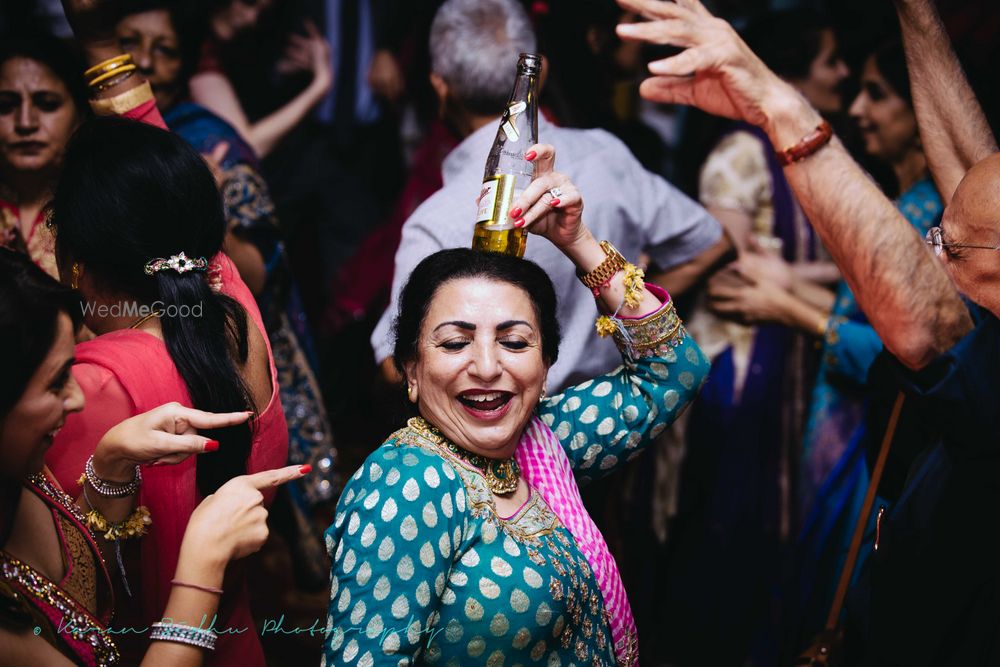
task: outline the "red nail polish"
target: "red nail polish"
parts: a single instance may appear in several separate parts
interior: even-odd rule
[[[517,228],[524,226],[525,222],[525,221],[522,217],[514,222],[514,227]]]
[[[207,453],[208,452],[213,452],[219,449],[219,442],[214,440],[209,440],[205,442],[203,451]]]
[[[522,210],[519,206],[510,211],[510,217],[515,218],[517,218],[521,216]]]
[[[310,471],[311,473],[312,468],[311,464],[305,464],[299,467],[299,473],[304,475],[309,473]]]
[[[560,200],[556,198],[551,200],[549,205],[553,207],[559,206]]]
[[[530,161],[534,160],[537,156],[537,152],[533,150],[527,152],[524,156],[525,160]]]

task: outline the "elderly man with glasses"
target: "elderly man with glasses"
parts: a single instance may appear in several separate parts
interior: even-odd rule
[[[930,0],[897,0],[920,132],[934,179],[947,206],[941,225],[921,239],[855,163],[819,116],[795,91],[766,68],[726,23],[712,16],[697,0],[618,0],[621,5],[649,20],[618,27],[621,38],[679,46],[681,53],[649,64],[653,77],[642,83],[641,94],[654,101],[690,104],[714,114],[747,121],[764,129],[775,146],[789,147],[779,152],[789,183],[887,348],[881,367],[906,394],[913,423],[901,429],[893,446],[897,464],[912,464],[896,504],[881,523],[879,546],[864,577],[871,580],[855,616],[863,622],[847,626],[851,665],[976,665],[1000,663],[1000,541],[994,536],[1000,520],[1000,260],[1000,247],[1000,157],[993,137]]]

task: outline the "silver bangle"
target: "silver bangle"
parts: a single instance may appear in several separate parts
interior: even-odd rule
[[[208,650],[214,650],[217,636],[213,631],[182,624],[157,622],[151,625],[150,640],[170,641],[189,645]]]
[[[141,485],[142,479],[139,465],[135,465],[133,479],[127,483],[119,483],[106,481],[97,476],[93,466],[93,454],[86,461],[84,473],[86,480],[97,493],[103,497],[118,498],[129,496],[135,494]]]

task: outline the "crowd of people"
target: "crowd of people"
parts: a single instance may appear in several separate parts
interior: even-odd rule
[[[933,0],[893,0],[865,30],[844,30],[843,8],[677,0],[187,1],[39,0],[0,7],[0,343],[0,664],[89,665],[440,664],[745,665],[1000,665],[996,516],[998,318],[1000,165],[988,93],[977,96]],[[510,225],[530,232],[524,258],[469,250],[485,164],[523,52],[543,55],[537,145],[506,136],[535,177],[510,203]],[[313,600],[314,622],[282,627],[290,600]],[[950,14],[997,27],[1000,13],[968,2]],[[285,573],[258,551],[284,552]],[[276,580],[291,590],[263,602]]]

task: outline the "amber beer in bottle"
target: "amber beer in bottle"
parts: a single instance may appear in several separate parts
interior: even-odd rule
[[[538,142],[537,118],[538,114],[538,80],[541,64],[540,55],[522,53],[519,58],[515,83],[486,163],[472,247],[477,250],[484,250],[522,257],[526,246],[527,232],[523,229],[515,229],[509,214],[513,199],[527,187],[534,175],[534,164],[524,158],[526,150]]]

